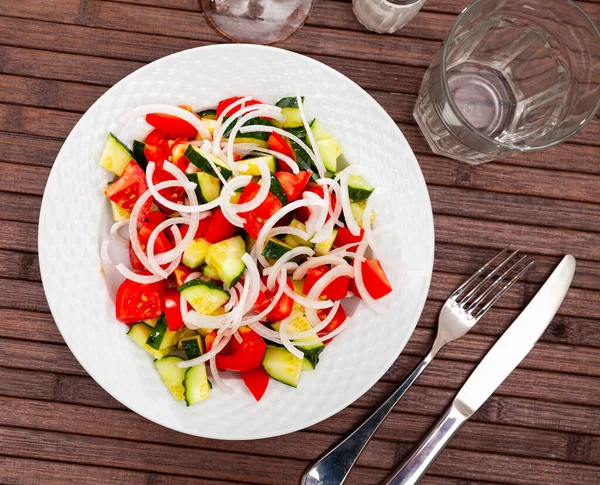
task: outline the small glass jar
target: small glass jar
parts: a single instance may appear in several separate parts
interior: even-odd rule
[[[391,33],[405,26],[418,12],[422,7],[426,0],[353,0],[353,10],[358,20],[365,28],[378,33]]]

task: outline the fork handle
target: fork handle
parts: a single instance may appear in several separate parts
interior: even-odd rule
[[[302,478],[301,485],[341,485],[346,479],[351,469],[361,454],[366,445],[384,420],[402,397],[431,361],[438,350],[432,350],[420,363],[388,399],[359,427],[322,458],[313,464]]]
[[[417,484],[445,447],[450,440],[465,422],[468,418],[464,415],[455,407],[451,406],[414,451],[381,485],[413,485]]]

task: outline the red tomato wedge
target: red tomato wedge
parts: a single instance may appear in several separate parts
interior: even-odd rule
[[[138,238],[143,252],[147,255],[147,245],[150,237],[153,231],[157,226],[149,222],[142,223],[142,225],[138,233]],[[164,231],[158,235],[154,245],[154,254],[156,255],[170,250],[173,246],[166,236]],[[144,270],[145,268],[133,250],[131,243],[129,244],[129,253],[131,265],[134,270]],[[164,269],[169,265],[165,264],[161,266]]]
[[[354,236],[351,232],[347,227],[338,228],[338,232],[334,244],[335,247],[340,247],[344,246],[348,244],[358,244],[362,241],[364,234],[364,229],[360,228],[360,232],[358,236]]]
[[[338,309],[331,322],[322,330],[318,334],[319,337],[322,337],[338,328],[339,326],[343,324],[347,317],[344,309],[341,304]],[[322,322],[326,318],[330,314],[331,309],[324,309],[320,310],[317,310],[317,315]],[[326,343],[330,341],[329,339]]]
[[[282,208],[282,203],[274,194],[269,193],[266,198],[256,209],[247,212],[239,213],[239,216],[245,219],[244,228],[252,238],[257,239],[261,229],[266,221],[275,213]],[[239,199],[240,204],[250,201],[256,196],[260,189],[260,184],[252,182],[246,186]]]
[[[221,209],[217,208],[210,217],[208,221],[204,236],[203,236],[209,243],[214,244],[237,235],[239,231],[237,227],[230,223],[225,217]]]
[[[293,149],[288,140],[283,137],[277,133],[273,132],[270,136],[268,140],[269,148],[272,150],[287,156],[295,161],[296,159],[295,153]],[[277,160],[279,171],[292,172],[291,168],[289,167],[287,163],[281,160]]]
[[[258,403],[261,400],[269,384],[269,376],[261,365],[255,369],[241,372],[240,374],[246,386],[250,391]]]
[[[286,318],[291,314],[295,300],[283,293],[282,295],[273,309],[267,315],[263,320],[269,322],[274,322],[282,320]],[[278,287],[276,284],[273,290],[262,291],[261,290],[253,308],[256,313],[261,313],[268,308],[276,295]],[[288,287],[293,289],[293,285],[291,280],[288,276],[287,283]],[[265,285],[267,281],[267,277],[263,277],[262,280]]]
[[[279,181],[286,195],[289,203],[295,200],[301,195],[311,176],[311,172],[307,171],[301,171],[297,174],[294,174],[286,172],[276,172],[275,175]]]
[[[341,300],[345,298],[348,292],[350,283],[350,277],[340,276],[327,285],[320,295],[320,298],[331,300]],[[306,276],[303,288],[303,292],[306,296],[320,278],[330,271],[329,267],[323,265],[308,270]]]
[[[159,193],[168,200],[174,203],[181,204],[185,199],[185,190],[181,187],[173,187],[171,188],[160,189]],[[155,172],[152,177],[152,180],[155,185],[162,182],[167,181],[176,180],[176,178],[168,172],[162,168],[164,163],[162,162],[156,164]],[[158,207],[168,213],[173,211],[159,202],[155,201]]]
[[[144,170],[134,161],[130,161],[123,173],[116,181],[106,188],[105,193],[108,198],[126,211],[131,212],[139,197],[149,189],[146,183]],[[140,220],[145,220],[150,209],[151,203],[150,199],[140,213]]]
[[[175,269],[173,273],[175,280],[176,285],[179,286],[183,285],[188,276],[195,270],[193,270],[181,264],[175,268]]]
[[[225,109],[235,102],[244,98],[240,96],[228,98],[219,102],[217,107],[216,114],[217,119],[222,114]],[[225,116],[230,116],[238,112],[242,107],[242,105],[238,105],[238,106],[229,111]],[[245,107],[259,104],[263,104],[259,101],[255,100],[249,100],[244,103]]]
[[[191,138],[195,138],[198,132],[196,128],[188,122],[182,119],[172,115],[159,113],[152,113],[145,116],[146,122],[155,128],[173,137]]]
[[[362,263],[362,277],[369,295],[376,300],[385,296],[392,291],[392,287],[379,261],[375,259],[370,259],[366,258]],[[350,284],[350,291],[360,298],[360,295],[353,279]]]
[[[180,330],[184,325],[180,307],[180,295],[176,288],[168,288],[165,293],[164,300],[164,312],[169,330],[174,331]]]
[[[167,215],[164,213],[160,211],[152,211],[148,214],[147,219],[147,221],[152,224],[156,226],[163,222],[167,219]]]
[[[210,224],[211,217],[207,217],[199,221],[197,229],[194,236],[194,240],[200,238],[204,236]],[[183,239],[186,235],[189,226],[185,225],[179,229],[181,233]]]
[[[243,340],[240,344],[233,336],[224,348],[216,356],[216,364],[219,369],[239,372],[244,371],[249,371],[255,369],[261,365],[266,349],[266,344],[264,340],[250,328],[245,326],[238,329],[239,334]],[[211,349],[216,336],[216,330],[205,336],[205,341],[207,352]]]
[[[163,303],[166,287],[166,280],[150,284],[141,284],[126,279],[119,288],[116,295],[116,316],[119,321],[128,324],[132,324],[141,320],[156,318],[160,316],[163,312]]]

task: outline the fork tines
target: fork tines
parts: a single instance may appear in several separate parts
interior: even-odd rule
[[[509,251],[512,245],[509,245],[488,261],[470,278],[461,285],[451,296],[455,303],[468,314],[477,319],[481,318],[534,263],[534,260],[523,266],[527,256],[516,258],[519,253],[519,249],[512,252],[492,269],[495,262]],[[481,279],[472,289],[468,289],[477,279]],[[484,273],[489,269],[489,273],[484,277]],[[515,276],[510,276],[512,272]],[[518,270],[519,265],[522,269]]]

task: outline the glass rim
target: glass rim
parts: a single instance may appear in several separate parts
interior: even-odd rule
[[[448,41],[456,31],[462,19],[468,11],[477,5],[488,0],[476,0],[466,7],[459,15],[444,39],[441,51],[441,61],[439,67],[444,93],[455,115],[467,129],[477,137],[485,141],[509,150],[517,150],[523,152],[527,152],[549,148],[561,144],[582,130],[595,115],[600,107],[600,95],[598,96],[594,107],[589,113],[585,119],[566,135],[559,139],[543,145],[534,147],[517,147],[514,145],[502,142],[484,135],[471,124],[462,114],[450,94],[447,77],[447,56],[450,43]],[[600,31],[598,27],[585,10],[571,0],[558,0],[564,2],[578,11],[592,28],[595,35],[598,47],[600,48]]]

